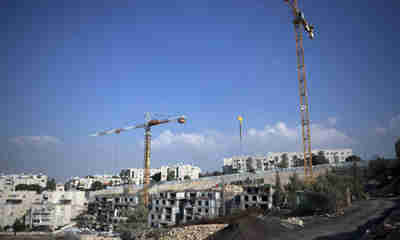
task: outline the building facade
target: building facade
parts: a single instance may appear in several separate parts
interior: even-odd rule
[[[170,166],[163,166],[159,168],[150,169],[150,176],[161,173],[161,181],[166,181],[169,173],[173,172],[175,179],[180,180],[184,180],[185,178],[194,179],[198,179],[201,171],[200,167],[193,166],[189,164],[178,164]],[[131,168],[127,169],[121,169],[120,176],[124,184],[134,184],[139,185],[144,183],[144,168]]]
[[[148,217],[148,227],[163,227],[172,226],[180,223],[184,223],[205,218],[213,218],[222,215],[222,205],[223,203],[220,191],[213,191],[182,191],[178,192],[172,191],[162,192],[151,195],[151,202],[150,211]]]
[[[273,169],[277,168],[282,161],[286,160],[289,168],[294,167],[302,166],[302,162],[304,158],[304,153],[300,152],[269,152],[265,155],[247,156],[235,156],[228,158],[224,158],[223,172],[227,174],[232,173],[236,173],[258,171],[264,171]],[[316,149],[312,151],[312,154],[317,155],[322,155],[328,160],[329,164],[339,164],[345,162],[346,158],[353,155],[352,149]]]
[[[68,189],[71,189],[82,190],[82,191],[91,189],[94,182],[100,182],[104,185],[109,186],[117,186],[122,185],[122,181],[121,177],[117,176],[109,175],[89,175],[91,176],[81,177],[74,177],[71,179],[67,181],[66,185]]]
[[[15,187],[20,184],[32,185],[35,184],[41,186],[42,188],[46,187],[48,179],[47,175],[41,174],[26,174],[22,174],[4,175],[0,175],[0,192],[15,191]]]
[[[51,192],[44,192],[37,196],[31,207],[27,212],[25,219],[25,224],[33,228],[41,226],[45,226],[53,230],[59,227],[64,226],[72,222],[71,220],[87,209],[88,200],[86,197],[84,192],[80,191],[55,191]]]

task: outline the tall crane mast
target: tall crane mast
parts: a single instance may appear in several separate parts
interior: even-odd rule
[[[306,21],[303,12],[300,11],[298,7],[298,0],[284,0],[288,5],[292,11],[294,18],[293,22],[294,26],[296,42],[297,68],[299,85],[300,95],[300,111],[301,115],[302,137],[303,148],[304,158],[304,163],[305,179],[309,181],[312,180],[313,173],[312,172],[312,158],[311,147],[310,124],[309,112],[308,95],[307,90],[305,69],[304,54],[303,42],[302,29],[307,33],[310,39],[314,39],[314,27]]]
[[[151,139],[151,127],[162,124],[168,123],[176,120],[178,123],[183,124],[186,122],[186,117],[183,115],[179,116],[175,116],[169,117],[165,119],[154,119],[150,113],[145,113],[145,123],[137,125],[129,126],[122,128],[118,128],[97,132],[89,136],[100,136],[114,134],[118,134],[122,132],[138,128],[145,128],[145,140],[144,163],[144,184],[143,188],[144,202],[145,206],[148,206],[149,201],[148,192],[148,187],[150,183],[150,161]]]

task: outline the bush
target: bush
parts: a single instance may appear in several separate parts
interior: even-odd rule
[[[16,184],[15,191],[37,191],[35,192],[40,193],[44,190],[43,189],[40,185],[36,184],[29,184],[31,185],[25,184],[18,184],[17,186]]]
[[[124,239],[130,239],[142,230],[147,228],[148,215],[149,211],[147,207],[141,202],[140,202],[138,206],[134,209],[129,209],[122,213],[122,216],[124,216],[128,218],[126,222],[124,223],[120,223],[117,227],[117,232],[121,233],[121,238]]]

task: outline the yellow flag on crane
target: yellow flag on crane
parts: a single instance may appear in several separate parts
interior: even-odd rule
[[[240,141],[242,141],[242,124],[243,120],[242,116],[239,115],[237,119],[239,120],[240,124]]]

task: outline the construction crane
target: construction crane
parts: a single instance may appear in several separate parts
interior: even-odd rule
[[[124,131],[132,130],[138,128],[145,128],[145,141],[144,164],[144,184],[143,188],[144,202],[145,206],[148,206],[149,201],[148,192],[148,186],[150,182],[150,160],[151,138],[151,127],[162,124],[168,123],[176,120],[178,123],[183,124],[186,122],[186,118],[184,115],[176,116],[170,116],[164,119],[155,119],[153,114],[147,112],[145,115],[145,123],[137,125],[129,126],[121,128],[117,128],[103,131],[92,134],[89,136],[100,136],[114,134],[118,134]]]
[[[305,18],[303,13],[298,7],[298,0],[283,0],[287,3],[293,14],[294,18],[293,22],[294,26],[296,42],[297,68],[299,84],[300,96],[300,110],[301,116],[302,134],[302,138],[304,157],[304,161],[305,181],[312,181],[313,177],[312,168],[312,162],[311,143],[310,130],[309,109],[305,70],[304,55],[303,41],[302,32],[302,27],[310,39],[314,39],[314,26],[308,23]]]

